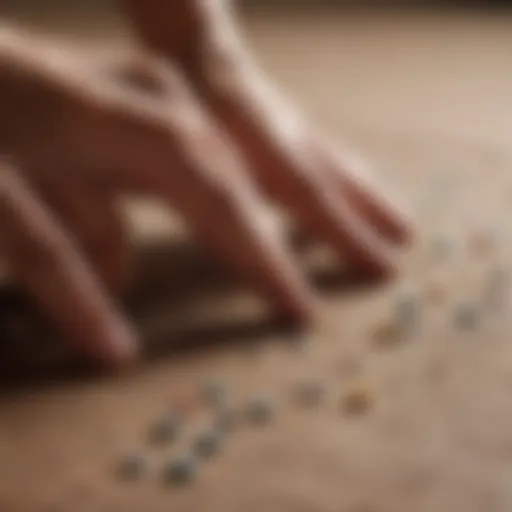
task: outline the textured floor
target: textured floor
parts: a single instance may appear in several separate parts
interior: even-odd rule
[[[495,309],[485,292],[495,269],[512,270],[512,243],[508,217],[512,204],[512,65],[512,20],[501,16],[480,18],[458,15],[330,16],[254,18],[247,28],[263,63],[314,117],[370,157],[380,170],[380,177],[405,198],[417,216],[420,229],[419,243],[404,259],[402,279],[384,289],[341,292],[326,278],[325,323],[304,350],[292,350],[277,333],[246,320],[252,304],[184,245],[159,255],[152,268],[162,268],[173,288],[169,293],[148,285],[153,300],[138,305],[142,326],[156,341],[220,343],[218,351],[211,348],[157,358],[133,375],[81,382],[67,381],[3,394],[0,403],[0,510],[9,512],[72,511],[106,511],[339,512],[455,512],[506,512],[512,508],[512,349],[509,290]],[[277,418],[267,427],[243,427],[230,438],[219,456],[204,464],[194,485],[180,489],[162,487],[159,470],[169,455],[187,445],[186,437],[171,450],[149,449],[145,442],[147,427],[167,408],[186,401],[209,376],[221,376],[239,404],[255,393],[267,392],[277,400]],[[412,334],[402,341],[378,342],[373,334],[405,295],[420,305]],[[294,405],[290,391],[302,377],[322,375],[330,385],[325,403],[316,410],[304,411]],[[123,453],[138,449],[150,455],[150,473],[138,483],[126,484],[115,478],[115,465]],[[370,402],[368,412],[352,416],[339,405],[352,385],[365,385]],[[160,214],[140,207],[135,215],[139,231],[146,232],[148,223],[160,230]],[[465,304],[478,307],[478,325],[464,330],[457,312]],[[122,44],[115,31],[99,25],[95,31],[112,45]],[[221,343],[249,337],[258,347]],[[87,31],[85,25],[72,38],[81,45]],[[188,433],[204,420],[200,413]],[[71,36],[56,25],[63,37]]]

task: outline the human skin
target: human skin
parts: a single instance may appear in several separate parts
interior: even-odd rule
[[[34,299],[67,340],[89,357],[107,364],[125,364],[135,359],[138,347],[137,335],[116,302],[129,274],[129,257],[122,219],[115,201],[124,194],[148,196],[166,204],[182,216],[201,245],[264,298],[278,315],[305,327],[313,319],[318,300],[297,267],[268,214],[269,202],[286,209],[305,231],[328,244],[357,271],[384,277],[393,276],[397,249],[411,237],[407,219],[351,167],[351,161],[275,93],[243,45],[228,6],[224,2],[203,0],[125,0],[122,5],[141,43],[141,54],[91,69],[68,52],[36,40],[20,30],[0,28],[0,251],[17,283]]]

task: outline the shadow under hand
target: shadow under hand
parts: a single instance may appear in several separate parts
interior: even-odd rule
[[[125,302],[126,309],[141,334],[148,361],[171,354],[182,354],[200,350],[210,350],[222,344],[237,343],[257,343],[270,335],[287,339],[290,328],[269,316],[260,302],[228,275],[196,246],[180,239],[150,242],[138,250],[136,267],[140,273],[133,288],[127,295]],[[39,314],[19,291],[8,288],[0,288],[0,382],[2,389],[10,389],[50,380],[85,378],[97,373],[59,342]],[[321,259],[316,265],[302,247],[300,258],[306,269],[310,269],[314,284],[324,293],[337,292],[366,284],[362,278],[331,266]]]

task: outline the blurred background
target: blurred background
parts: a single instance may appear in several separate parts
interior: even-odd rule
[[[492,141],[510,136],[508,92],[510,88],[510,56],[512,52],[512,0],[278,0],[235,0],[245,32],[262,64],[286,90],[324,123],[348,136],[360,138],[360,128],[370,137],[384,135],[386,139],[398,132],[400,137],[417,139],[423,131],[437,138],[448,132],[456,132],[458,138],[464,132],[479,143],[492,132]],[[1,0],[0,19],[16,21],[30,28],[81,46],[93,46],[108,51],[127,44],[129,34],[114,0]]]
[[[235,0],[237,5],[247,10],[262,9],[302,8],[315,9],[328,7],[344,9],[365,8],[407,8],[414,7],[453,8],[511,6],[512,0],[453,0],[449,1],[443,0]],[[44,13],[54,15],[59,13],[64,14],[76,12],[103,14],[111,13],[115,11],[116,0],[85,0],[70,2],[63,0],[3,0],[0,9],[0,14],[15,15],[19,13],[29,14],[34,13]]]

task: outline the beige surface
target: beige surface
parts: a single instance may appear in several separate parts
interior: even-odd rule
[[[505,234],[510,203],[512,160],[512,65],[512,21],[504,18],[423,17],[371,18],[331,16],[252,20],[249,32],[268,69],[323,123],[350,140],[378,164],[386,180],[397,186],[421,217],[421,243],[406,258],[402,281],[384,290],[355,293],[327,293],[325,307],[326,326],[314,336],[316,342],[306,354],[292,353],[271,334],[253,337],[266,348],[259,359],[252,359],[237,345],[224,345],[217,351],[195,351],[185,356],[160,358],[131,375],[82,383],[67,383],[5,395],[0,401],[0,511],[13,512],[53,510],[80,511],[338,512],[509,511],[512,505],[512,351],[508,311],[487,316],[478,334],[464,334],[453,328],[453,305],[463,299],[478,299],[486,272],[496,259],[508,260],[512,247],[506,237],[492,256],[479,260],[462,245],[471,222],[487,222]],[[170,403],[196,389],[203,377],[222,374],[239,398],[268,389],[281,403],[276,424],[260,430],[247,428],[232,437],[222,455],[205,465],[195,486],[181,490],[163,489],[158,478],[158,467],[165,455],[154,451],[155,467],[146,480],[130,486],[118,483],[111,472],[119,454],[143,445],[145,430],[152,419]],[[146,323],[163,338],[211,342],[256,333],[243,327],[245,304],[232,305],[240,296],[230,292],[228,285],[182,250],[171,254],[166,274],[174,288],[167,303],[146,307]],[[423,291],[437,278],[446,283],[447,301],[440,307],[425,303],[421,328],[411,341],[383,350],[372,345],[370,333],[401,288]],[[300,412],[290,403],[289,388],[300,375],[325,374],[332,383],[329,403],[317,412]],[[339,397],[354,372],[373,389],[375,400],[371,413],[353,419],[339,412]],[[447,232],[455,238],[455,250],[446,262],[436,262],[422,244],[430,233]],[[176,327],[199,316],[208,324],[228,327],[187,334]],[[185,295],[187,275],[198,285]],[[151,212],[145,211],[143,224],[154,224]],[[177,266],[187,262],[188,273]]]

